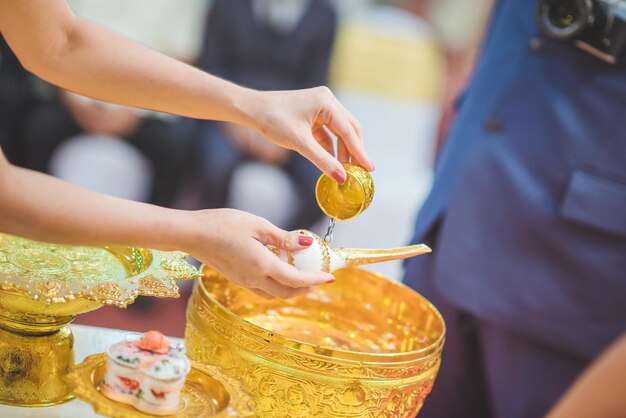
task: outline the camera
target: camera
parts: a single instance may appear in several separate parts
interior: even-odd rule
[[[610,64],[626,63],[626,1],[622,0],[539,0],[537,7],[537,21],[540,31],[551,40],[562,42],[572,42],[578,47]]]

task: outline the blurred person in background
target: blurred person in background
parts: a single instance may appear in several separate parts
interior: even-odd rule
[[[15,164],[23,164],[22,138],[23,136],[24,116],[37,100],[30,74],[20,65],[18,60],[10,49],[3,37],[0,36],[0,144],[8,159]]]
[[[198,64],[200,68],[241,85],[264,90],[295,89],[306,88],[326,83],[330,58],[337,22],[335,11],[326,0],[215,0],[207,18],[203,47]],[[322,216],[315,199],[314,187],[320,173],[318,169],[299,154],[267,142],[256,131],[230,123],[201,121],[194,121],[190,133],[200,149],[202,207],[213,208],[228,206],[233,174],[245,161],[256,161],[279,168],[288,175],[297,194],[296,201],[280,203],[296,207],[281,226],[289,230],[309,227]]]
[[[575,378],[626,326],[626,144],[621,123],[626,91],[624,64],[611,64],[569,42],[555,42],[539,29],[536,0],[498,0],[494,7],[490,28],[471,80],[457,102],[457,113],[437,162],[434,185],[417,218],[413,241],[432,245],[432,257],[419,257],[406,262],[405,283],[422,293],[440,309],[447,323],[446,341],[439,375],[419,417],[533,418],[544,416]],[[593,2],[547,2],[558,22],[553,27],[567,27],[568,22],[589,23],[584,12],[575,9]],[[595,22],[620,22],[618,18]]]
[[[38,105],[25,116],[24,140],[25,167],[53,174],[73,183],[121,197],[148,202],[163,206],[173,206],[189,158],[188,146],[172,129],[171,118],[162,114],[101,102],[61,90],[55,90],[50,99]],[[160,52],[185,62],[192,62],[197,55],[201,36],[201,16],[207,9],[206,0],[187,0],[181,1],[159,0],[94,2],[87,0],[70,0],[68,4],[76,14],[112,29]]]
[[[445,55],[446,67],[446,85],[442,105],[442,113],[437,138],[437,152],[439,151],[446,133],[454,119],[456,112],[455,102],[468,81],[475,63],[490,12],[493,5],[493,0],[477,0],[462,3],[457,0],[432,0],[428,1],[414,0],[405,0],[408,5],[428,4],[420,9],[413,5],[417,13],[421,13],[431,24],[435,29]]]

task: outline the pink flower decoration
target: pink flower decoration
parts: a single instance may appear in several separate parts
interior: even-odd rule
[[[170,346],[170,342],[161,332],[155,331],[149,331],[139,340],[134,343],[139,348],[143,350],[149,351],[160,354],[164,354],[168,352]]]

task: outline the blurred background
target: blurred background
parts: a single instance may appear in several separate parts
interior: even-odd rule
[[[375,164],[375,198],[370,208],[355,220],[338,223],[334,235],[334,246],[387,247],[404,245],[410,240],[414,218],[431,185],[433,167],[441,139],[454,114],[454,102],[470,74],[493,0],[458,1],[454,0],[146,0],[68,0],[76,14],[111,29],[163,53],[240,84],[262,90],[291,89],[328,85],[362,124],[369,154]],[[328,222],[315,203],[314,187],[320,172],[304,158],[271,145],[246,128],[223,123],[193,120],[103,103],[57,89],[25,72],[0,38],[0,146],[14,164],[45,172],[76,184],[124,198],[184,209],[233,207],[261,215],[284,229],[305,228],[324,235]],[[192,283],[181,283],[181,298],[175,300],[139,299],[127,309],[105,308],[79,317],[77,323],[140,331],[156,328],[172,336],[183,336],[186,302]],[[370,268],[396,280],[402,278],[401,262],[379,264]]]

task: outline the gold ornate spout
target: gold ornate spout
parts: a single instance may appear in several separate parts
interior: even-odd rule
[[[300,230],[299,233],[313,237],[314,241],[310,247],[297,252],[291,252],[278,249],[274,247],[269,247],[272,251],[283,260],[301,270],[308,271],[316,271],[333,272],[342,268],[409,258],[428,253],[432,251],[427,245],[423,244],[387,249],[334,248],[314,233],[306,230]]]
[[[348,266],[355,266],[409,258],[425,254],[432,252],[431,248],[424,244],[418,244],[414,245],[387,249],[368,249],[346,248],[339,248],[334,250],[344,257]]]

